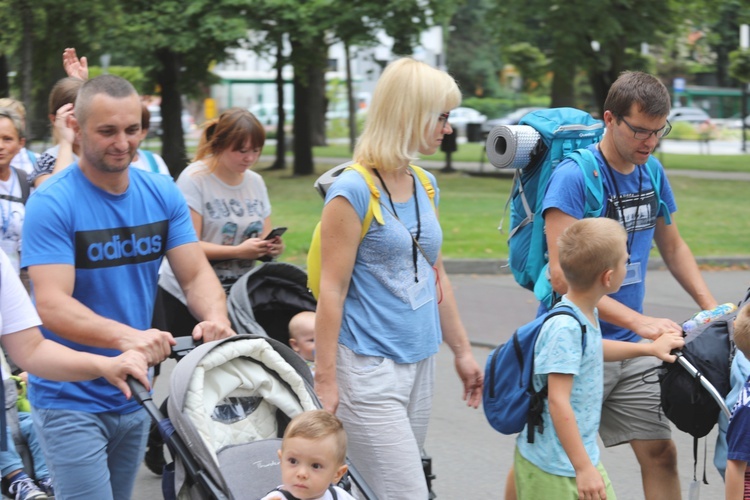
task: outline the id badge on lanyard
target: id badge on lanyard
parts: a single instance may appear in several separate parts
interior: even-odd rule
[[[623,281],[622,286],[640,283],[642,281],[641,264],[640,262],[633,263],[627,264],[626,269],[626,275]]]

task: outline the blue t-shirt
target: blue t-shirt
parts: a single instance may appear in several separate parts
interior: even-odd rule
[[[642,314],[645,291],[645,281],[647,267],[655,230],[657,217],[665,216],[663,212],[658,212],[657,200],[646,165],[638,165],[631,174],[624,175],[607,166],[595,144],[588,147],[593,151],[598,162],[604,188],[605,198],[602,215],[620,222],[628,233],[628,250],[630,254],[630,263],[640,263],[641,282],[623,286],[610,297]],[[543,204],[543,210],[555,208],[576,219],[583,219],[586,195],[584,176],[580,168],[573,160],[562,161],[553,172],[548,185]],[[630,330],[602,321],[601,326],[603,337],[607,339],[637,342],[642,339]],[[661,174],[662,183],[660,197],[667,207],[670,213],[674,213],[677,209],[671,188],[662,166],[658,164]]]
[[[27,218],[23,229],[24,245],[22,263],[23,267],[48,264],[67,264],[75,266],[75,281],[72,297],[99,315],[141,330],[150,328],[156,291],[159,266],[166,251],[183,244],[197,241],[186,203],[172,180],[166,176],[129,168],[129,186],[123,194],[115,195],[98,188],[86,178],[76,163],[47,181],[30,198],[27,205]],[[84,382],[56,382],[31,376],[30,400],[33,406],[50,409],[66,409],[95,413],[104,412],[127,413],[140,407],[134,400],[127,401],[121,391],[102,378]],[[64,339],[42,327],[43,336],[77,350],[111,356],[121,354],[117,350],[91,347]]]
[[[373,218],[370,228],[359,246],[344,307],[339,342],[359,355],[387,357],[398,363],[416,363],[436,353],[442,338],[438,311],[436,279],[433,267],[438,257],[442,242],[442,231],[428,195],[415,174],[417,201],[413,196],[405,203],[395,203],[397,219],[393,217],[388,195],[382,191],[380,201],[385,224],[381,225]],[[351,170],[343,172],[327,192],[326,203],[338,196],[345,197],[363,221],[370,201],[370,191],[364,178],[356,171]],[[419,284],[425,285],[429,301],[414,311],[409,296],[409,288],[415,285],[415,273],[412,236],[417,234],[416,202],[419,204],[420,226],[419,244],[429,257],[429,263],[418,249],[416,259]],[[428,173],[429,179],[436,191],[435,202],[436,207],[439,199],[436,181],[433,175]]]
[[[581,328],[576,320],[566,315],[555,316],[544,324],[537,340],[534,352],[534,388],[540,391],[547,383],[548,374],[553,373],[574,375],[570,401],[584,446],[594,466],[601,460],[597,440],[603,397],[603,357],[601,332],[598,325],[592,324],[580,310],[564,296],[561,303],[569,305],[586,328],[585,348],[582,344]],[[527,426],[517,437],[516,444],[522,456],[547,473],[558,476],[575,477],[575,471],[556,433],[549,411],[549,402],[545,397],[543,415],[544,433],[535,432],[535,443],[527,443]]]
[[[745,384],[739,395],[738,400],[733,410],[726,435],[728,448],[727,458],[750,463],[750,378]]]

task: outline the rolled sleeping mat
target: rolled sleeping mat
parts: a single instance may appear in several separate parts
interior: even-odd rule
[[[495,167],[501,169],[522,169],[529,164],[541,138],[539,132],[531,126],[523,125],[498,125],[491,129],[486,140],[486,151],[489,162]]]

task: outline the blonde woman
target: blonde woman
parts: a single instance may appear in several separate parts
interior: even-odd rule
[[[374,220],[360,243],[361,226],[371,195],[364,178],[356,171],[345,171],[328,191],[321,226],[321,280],[315,332],[316,350],[315,388],[325,408],[340,417],[350,438],[349,456],[380,499],[397,498],[427,498],[428,492],[419,454],[424,441],[431,409],[434,379],[434,356],[444,339],[455,354],[455,366],[464,384],[464,400],[476,409],[481,399],[482,373],[474,359],[441,258],[442,233],[438,220],[439,195],[434,196],[435,211],[426,190],[409,164],[419,156],[436,153],[445,134],[452,132],[448,119],[449,111],[460,103],[460,92],[454,80],[448,74],[411,59],[400,59],[387,66],[375,89],[364,132],[354,152],[354,160],[368,169],[379,190],[384,225]],[[434,176],[427,174],[436,192],[438,187]]]

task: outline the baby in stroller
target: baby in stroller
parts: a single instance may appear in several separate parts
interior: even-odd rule
[[[336,485],[347,471],[346,458],[346,434],[339,419],[325,410],[312,410],[297,415],[288,425],[284,435],[279,455],[283,485],[267,495],[261,500],[287,500],[292,497],[301,500],[353,500],[352,495]]]

